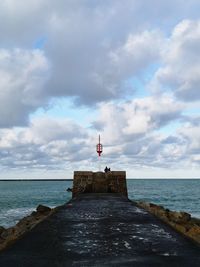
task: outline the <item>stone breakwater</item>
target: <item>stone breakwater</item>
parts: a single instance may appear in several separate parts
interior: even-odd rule
[[[173,211],[166,209],[162,206],[156,205],[152,203],[142,202],[137,202],[131,201],[134,205],[145,210],[151,214],[155,215],[156,217],[160,219],[164,222],[169,225],[174,229],[195,242],[200,245],[200,219],[192,218],[190,214],[185,212],[181,212]],[[34,212],[20,220],[16,225],[7,229],[1,226],[0,227],[0,252],[8,247],[9,247],[19,239],[21,239],[26,233],[31,232],[32,229],[51,215],[58,211],[62,206],[51,209],[51,208],[41,205],[39,205]],[[69,203],[66,207],[71,207]]]
[[[39,205],[36,209],[36,211],[33,211],[30,215],[23,218],[14,226],[7,229],[1,226],[0,227],[0,251],[6,248],[12,244],[17,240],[21,238],[21,237],[32,229],[38,224],[55,212],[58,208],[51,209],[51,208],[41,205]]]
[[[53,214],[42,221],[25,234],[16,242],[7,248],[0,252],[0,266],[13,267],[13,266],[34,267],[75,266],[106,266],[121,267],[136,266],[145,267],[149,266],[200,267],[200,248],[175,231],[169,226],[145,210],[138,207],[126,197],[115,193],[89,193],[87,194],[81,194],[62,206]]]
[[[166,209],[162,206],[156,205],[152,203],[142,202],[137,202],[135,203],[138,207],[142,208],[155,216],[160,219],[164,222],[169,225],[174,229],[182,234],[188,238],[194,241],[199,245],[200,245],[200,219],[195,218],[191,217],[190,213],[173,211]]]

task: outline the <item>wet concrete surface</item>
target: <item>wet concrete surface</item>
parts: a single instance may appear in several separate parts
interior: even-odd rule
[[[200,266],[200,248],[145,211],[136,207],[134,203],[125,198],[115,194],[87,194],[79,197],[60,208],[58,212],[37,226],[20,240],[6,250],[0,253],[0,267],[32,267],[36,266],[40,267],[81,266],[146,266],[176,266],[180,267],[189,266]]]

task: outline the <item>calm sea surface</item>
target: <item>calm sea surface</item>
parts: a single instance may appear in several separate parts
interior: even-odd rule
[[[71,198],[71,194],[65,190],[69,187],[72,187],[72,181],[0,181],[0,225],[7,227],[14,225],[21,218],[29,214],[40,204],[41,204],[53,207],[63,204]],[[200,180],[190,179],[131,179],[127,180],[128,186],[129,198],[135,200],[143,200],[163,205],[168,208],[174,210],[181,210],[189,212],[194,216],[200,218]]]

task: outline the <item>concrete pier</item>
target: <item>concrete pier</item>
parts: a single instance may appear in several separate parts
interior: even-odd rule
[[[179,266],[183,267],[188,266],[200,266],[200,249],[195,245],[147,212],[135,206],[133,202],[129,201],[127,197],[117,194],[89,193],[91,194],[81,194],[74,198],[68,203],[60,208],[57,212],[38,225],[30,232],[6,250],[0,253],[0,266],[5,267],[30,267],[88,266],[142,266],[146,267],[153,266]]]

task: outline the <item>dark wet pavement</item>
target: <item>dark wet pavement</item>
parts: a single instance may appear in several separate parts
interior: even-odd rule
[[[0,267],[31,267],[84,266],[146,266],[175,266],[179,267],[190,266],[200,266],[200,248],[180,235],[151,215],[135,206],[134,203],[126,199],[115,194],[87,194],[71,201],[71,203],[65,205],[55,214],[37,226],[29,233],[11,247],[5,251],[0,253]]]

